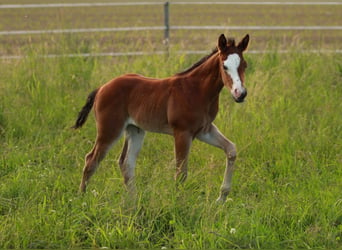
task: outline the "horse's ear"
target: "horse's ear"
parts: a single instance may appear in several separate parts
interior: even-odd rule
[[[221,34],[218,40],[218,48],[220,51],[225,50],[225,49],[227,46],[227,40],[225,36],[223,35],[225,34]]]
[[[245,51],[247,49],[249,41],[249,35],[247,34],[239,43],[237,47],[242,51]]]

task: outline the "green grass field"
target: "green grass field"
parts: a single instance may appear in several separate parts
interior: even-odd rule
[[[340,99],[342,91],[341,79],[342,73],[341,55],[327,54],[304,54],[294,50],[288,54],[271,53],[262,55],[246,55],[249,65],[247,76],[248,95],[247,102],[241,105],[233,102],[226,90],[222,91],[220,110],[216,123],[223,133],[237,144],[239,152],[230,201],[220,206],[215,203],[224,169],[225,156],[221,151],[198,142],[194,143],[190,159],[188,180],[178,191],[174,186],[173,138],[164,135],[148,134],[137,164],[138,199],[134,202],[127,197],[117,163],[122,141],[111,150],[92,180],[87,193],[82,196],[77,193],[84,156],[91,148],[95,135],[94,119],[90,118],[84,128],[79,131],[69,129],[89,92],[107,80],[125,72],[135,72],[150,76],[164,77],[181,70],[198,60],[198,56],[181,55],[108,58],[67,58],[43,59],[32,55],[19,61],[3,61],[1,69],[0,128],[1,149],[0,188],[0,248],[81,248],[99,247],[122,248],[308,248],[335,248],[341,246],[342,228],[342,158],[341,154],[342,106]]]
[[[191,33],[186,31],[175,34],[169,55],[152,55],[129,57],[65,57],[47,58],[40,55],[111,51],[152,51],[160,46],[160,39],[151,33],[90,34],[86,39],[81,35],[1,37],[0,55],[27,55],[18,61],[1,59],[0,76],[0,248],[44,249],[115,248],[195,249],[234,248],[283,249],[302,248],[342,248],[342,236],[342,54],[324,53],[304,53],[305,49],[339,49],[342,32],[295,32],[275,33],[251,32],[251,50],[269,48],[272,52],[261,54],[245,54],[248,65],[246,76],[248,95],[244,104],[235,103],[226,89],[221,92],[220,110],[215,123],[225,135],[237,145],[238,155],[230,200],[222,205],[216,204],[225,164],[225,156],[222,151],[197,141],[193,143],[189,161],[189,174],[186,182],[177,189],[173,177],[175,172],[172,136],[148,133],[136,166],[137,199],[133,200],[127,195],[117,162],[123,141],[119,141],[111,150],[90,182],[87,193],[81,196],[78,192],[85,154],[91,150],[96,133],[93,114],[82,129],[75,131],[70,129],[89,92],[117,75],[133,72],[152,77],[166,77],[181,71],[200,59],[200,55],[179,54],[177,49],[207,49],[209,54],[220,33],[212,31]],[[324,25],[335,25],[336,18],[327,19]],[[233,34],[239,40],[247,31],[240,31]],[[13,11],[8,17],[14,20],[18,12]],[[279,53],[277,48],[287,49],[290,53]],[[14,2],[7,0],[1,0],[1,4]],[[60,12],[59,16],[68,16],[66,12]],[[6,21],[10,26],[19,24]],[[63,27],[69,28],[66,20]]]

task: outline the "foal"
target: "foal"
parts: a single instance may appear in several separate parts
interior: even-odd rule
[[[97,135],[94,147],[86,156],[82,180],[80,186],[80,191],[84,192],[87,184],[95,169],[111,147],[121,136],[125,131],[125,141],[119,163],[125,183],[129,191],[135,191],[134,174],[136,159],[143,143],[145,131],[170,134],[174,137],[176,164],[176,171],[175,180],[184,181],[187,176],[187,167],[188,155],[192,142],[195,138],[222,149],[227,157],[227,161],[220,195],[217,200],[224,202],[230,190],[233,171],[233,166],[236,156],[236,149],[234,144],[226,138],[222,134],[213,123],[218,111],[220,90],[225,86],[231,93],[236,102],[243,102],[247,94],[244,84],[244,74],[247,64],[243,57],[243,53],[247,48],[249,41],[249,35],[246,35],[236,46],[234,40],[227,40],[223,33],[218,39],[217,48],[209,55],[205,57],[184,72],[175,75],[164,79],[154,79],[135,74],[128,74],[115,78],[92,92],[88,97],[85,105],[79,113],[78,118],[73,128],[77,129],[84,124],[90,111],[94,105],[97,129]]]

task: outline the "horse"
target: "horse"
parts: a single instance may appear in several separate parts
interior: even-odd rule
[[[227,87],[236,103],[242,103],[248,93],[244,85],[244,75],[247,64],[242,54],[247,48],[250,39],[248,34],[236,45],[234,39],[227,39],[223,33],[218,39],[216,48],[212,52],[184,71],[163,79],[148,78],[137,74],[126,74],[113,79],[91,92],[80,112],[73,128],[80,128],[85,122],[92,108],[94,109],[97,131],[95,143],[91,151],[86,155],[82,178],[79,188],[80,192],[85,192],[87,184],[100,162],[114,143],[125,133],[124,145],[118,162],[128,191],[135,193],[136,191],[134,178],[136,161],[144,139],[145,131],[168,134],[174,137],[176,165],[175,181],[181,183],[187,179],[187,165],[189,151],[193,140],[197,139],[208,144],[222,149],[226,155],[226,165],[223,180],[217,201],[225,202],[230,191],[234,163],[237,155],[236,146],[222,134],[213,122],[219,110],[219,95],[223,87]]]

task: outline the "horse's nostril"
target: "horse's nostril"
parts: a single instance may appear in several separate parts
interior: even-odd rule
[[[236,102],[240,103],[244,101],[244,99],[247,95],[247,91],[245,88],[242,93],[241,93],[239,97],[235,98],[234,98]]]
[[[247,95],[247,91],[245,88],[244,90],[241,94],[241,98],[245,98]]]

